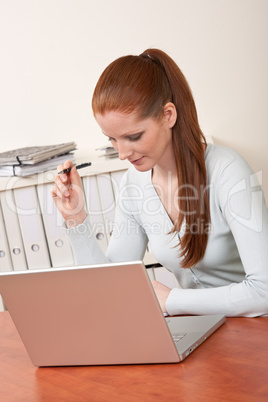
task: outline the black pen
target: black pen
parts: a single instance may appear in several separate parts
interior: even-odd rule
[[[83,163],[79,165],[73,165],[77,168],[75,169],[79,169],[90,166],[91,164],[91,162],[86,162],[88,163]],[[57,173],[60,174],[64,174],[70,172],[73,166],[70,167],[59,172]]]

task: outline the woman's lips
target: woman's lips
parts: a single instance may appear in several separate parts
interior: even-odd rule
[[[142,161],[143,157],[140,158],[136,160],[130,161],[133,165],[139,165]]]

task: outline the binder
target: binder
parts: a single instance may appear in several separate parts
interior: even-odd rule
[[[114,221],[115,211],[116,203],[115,205],[115,200],[112,183],[110,174],[97,174],[97,182],[100,196],[101,208],[103,216],[108,243],[110,237],[112,233]]]
[[[4,272],[8,271],[12,271],[13,268],[9,250],[8,240],[7,239],[5,226],[2,212],[1,203],[0,205],[0,271]]]
[[[114,171],[110,173],[111,177],[112,186],[113,186],[114,197],[117,202],[118,194],[119,196],[120,183],[123,176],[126,172],[128,170],[120,170],[118,171]]]
[[[122,178],[126,172],[127,170],[125,169],[123,170],[121,170],[110,172],[110,176],[113,192],[113,194],[115,202],[115,208],[116,210],[116,205],[120,190],[120,183]],[[115,214],[115,209],[114,211],[114,216]],[[113,218],[114,220],[114,217]]]
[[[69,152],[76,149],[76,145],[73,141],[68,143],[56,144],[45,146],[33,146],[16,149],[0,153],[0,176],[26,176],[50,170],[56,169],[56,167],[67,159],[73,159],[73,154]]]
[[[90,218],[94,235],[99,245],[104,252],[106,252],[107,246],[107,240],[105,224],[102,212],[102,210],[96,175],[91,176],[83,177],[82,182],[83,182],[87,212]]]
[[[30,186],[28,187],[14,189],[14,195],[21,231],[25,252],[28,264],[28,269],[35,269],[50,268],[51,266],[47,244],[41,215],[35,186]]]
[[[7,240],[8,240],[11,259],[12,260],[13,270],[27,270],[27,264],[23,242],[16,208],[14,200],[13,190],[7,190],[1,193],[1,200],[2,210],[6,228]]]
[[[45,161],[46,161],[61,155],[66,154],[76,149],[76,142],[69,142],[67,143],[56,144],[41,146],[32,146],[15,149],[3,152],[0,153],[0,166],[16,165],[23,164],[31,165]]]
[[[44,226],[52,264],[53,267],[72,266],[74,265],[74,259],[72,250],[66,231],[62,226],[63,222],[61,215],[57,209],[54,202],[52,197],[50,191],[51,184],[46,184],[42,185],[37,185],[37,192],[43,219]]]

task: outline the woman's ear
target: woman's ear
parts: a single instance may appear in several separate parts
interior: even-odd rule
[[[163,109],[164,115],[164,117],[167,123],[169,128],[173,128],[177,120],[177,111],[175,105],[171,102],[167,102],[169,103],[166,103]]]

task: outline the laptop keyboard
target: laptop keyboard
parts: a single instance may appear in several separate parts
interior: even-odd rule
[[[180,334],[173,334],[172,337],[174,342],[177,343],[186,335],[186,333],[182,333]]]

